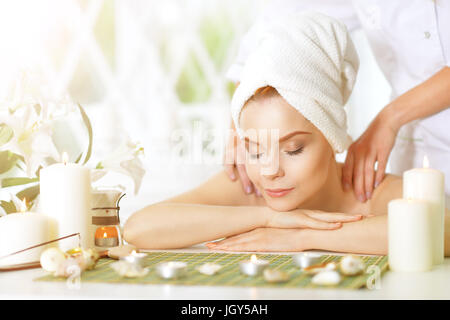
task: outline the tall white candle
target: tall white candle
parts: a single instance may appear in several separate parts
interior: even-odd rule
[[[10,254],[57,238],[56,221],[42,213],[25,212],[19,213],[12,213],[0,218],[0,257],[6,256]],[[51,245],[34,248],[11,256],[0,259],[0,266],[28,263],[35,262],[39,262],[41,252]]]
[[[437,265],[443,263],[444,259],[444,230],[445,208],[444,175],[442,172],[434,169],[428,168],[428,160],[425,156],[424,161],[424,168],[418,168],[406,171],[403,175],[403,199],[419,199],[428,201],[431,205],[431,214],[433,234],[433,263]]]
[[[89,168],[73,163],[69,163],[65,162],[49,166],[41,170],[40,177],[40,210],[41,210],[57,220],[58,224],[59,238],[74,233],[80,233],[82,246],[88,248],[94,246],[94,235],[89,232],[88,226],[90,223],[89,219],[91,207],[91,181]],[[78,246],[77,240],[65,240],[60,243],[61,249],[66,250]]]
[[[397,199],[389,202],[388,207],[388,257],[390,269],[394,271],[404,271],[408,272],[421,271],[427,271],[431,269],[433,265],[433,241],[431,211],[429,202],[421,200]]]

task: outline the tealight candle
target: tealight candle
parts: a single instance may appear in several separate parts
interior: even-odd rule
[[[156,269],[159,276],[165,279],[169,279],[176,278],[183,276],[186,272],[187,268],[187,264],[184,262],[175,261],[171,261],[169,262],[161,263],[156,266]]]
[[[322,254],[305,252],[306,253],[300,253],[293,256],[294,261],[296,265],[303,269],[304,269],[319,263],[322,256]]]
[[[259,259],[255,256],[257,255],[252,255],[250,260],[241,261],[240,264],[240,271],[244,274],[250,276],[256,276],[262,273],[264,270],[269,264],[270,263],[266,260]]]
[[[136,266],[142,267],[143,265],[144,258],[148,255],[144,253],[139,253],[135,251],[131,251],[133,252],[129,255],[122,257],[121,260],[123,260],[131,264],[138,265]]]
[[[95,233],[95,245],[99,247],[114,247],[119,245],[119,238],[117,229],[118,228],[109,226],[107,227],[98,227]]]

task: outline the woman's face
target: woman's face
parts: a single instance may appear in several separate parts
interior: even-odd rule
[[[275,210],[282,211],[294,210],[314,197],[327,182],[330,164],[334,161],[334,154],[330,145],[320,131],[279,95],[253,101],[249,101],[241,112],[240,125],[244,133],[244,143],[247,151],[246,168],[250,179],[262,194],[266,201],[268,206]]]

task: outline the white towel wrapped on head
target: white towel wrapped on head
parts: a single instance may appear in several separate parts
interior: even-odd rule
[[[342,152],[348,148],[352,141],[347,132],[347,123],[344,107],[352,91],[359,65],[358,57],[348,32],[344,24],[328,16],[315,12],[306,12],[285,16],[270,23],[260,35],[256,46],[248,57],[243,69],[240,83],[233,96],[231,106],[231,113],[238,133],[242,138],[242,132],[239,125],[239,119],[242,108],[250,97],[261,87],[270,86],[274,87],[283,98],[321,131],[336,152]]]

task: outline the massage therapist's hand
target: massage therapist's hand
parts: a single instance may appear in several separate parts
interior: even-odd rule
[[[383,109],[372,122],[363,134],[349,147],[342,173],[342,181],[344,190],[349,190],[353,187],[354,192],[359,201],[364,202],[371,198],[373,190],[380,184],[384,177],[387,162],[395,141],[399,128],[388,114],[388,109]],[[375,172],[375,164],[377,161],[377,171]]]
[[[265,227],[270,228],[303,228],[318,229],[331,230],[340,228],[344,222],[353,222],[362,219],[362,215],[355,215],[340,213],[335,213],[312,210],[306,210],[300,209],[284,212],[279,212],[268,208],[267,213],[267,221]]]
[[[250,180],[246,172],[245,164],[245,148],[243,144],[240,140],[237,134],[233,123],[232,125],[225,152],[224,169],[228,177],[233,181],[237,180],[236,170],[239,176],[241,183],[246,194],[250,194],[255,191],[256,195],[260,196],[259,190],[255,189],[253,184]]]

